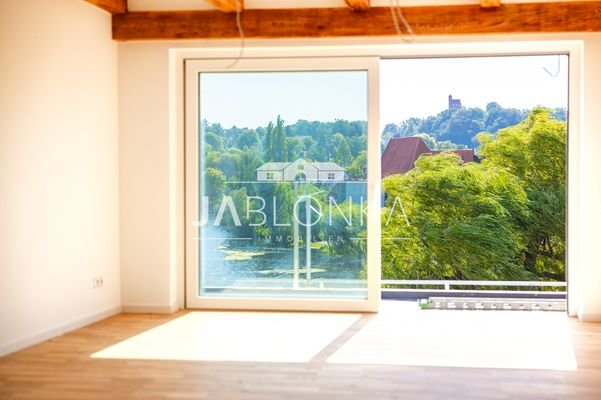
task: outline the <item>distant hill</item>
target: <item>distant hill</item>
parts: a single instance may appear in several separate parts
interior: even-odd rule
[[[476,108],[463,108],[455,110],[444,110],[436,115],[423,118],[410,118],[398,124],[389,124],[384,127],[382,138],[384,147],[390,138],[413,136],[421,134],[426,134],[434,138],[436,142],[457,144],[459,148],[464,147],[475,147],[474,137],[481,132],[495,133],[499,130],[516,124],[524,120],[531,110],[521,110],[513,108],[504,108],[495,102],[487,103],[486,109]],[[556,108],[552,114],[555,119],[566,121],[566,110],[562,108]]]

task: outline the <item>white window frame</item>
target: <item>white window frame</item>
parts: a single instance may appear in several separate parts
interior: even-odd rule
[[[568,145],[567,228],[567,267],[568,315],[577,316],[584,303],[579,276],[587,270],[580,262],[580,232],[586,233],[587,227],[582,223],[579,206],[584,200],[581,195],[583,191],[580,187],[580,155],[587,140],[582,130],[583,78],[583,40],[524,40],[505,42],[494,38],[489,40],[480,37],[474,42],[469,42],[465,39],[434,41],[425,40],[421,43],[403,44],[389,42],[379,43],[368,39],[344,40],[296,41],[282,41],[280,47],[274,47],[272,43],[257,41],[256,46],[247,46],[244,51],[245,58],[328,57],[375,57],[379,59],[392,58],[430,58],[537,55],[564,54],[569,56]],[[171,121],[170,130],[174,149],[184,149],[183,140],[185,133],[185,113],[187,109],[184,99],[184,65],[187,60],[220,60],[224,69],[240,54],[236,47],[205,47],[203,48],[173,48],[169,50],[170,76]],[[185,302],[189,293],[189,269],[181,262],[179,290]],[[184,150],[172,158],[184,161]],[[179,221],[185,231],[189,229],[183,217]],[[194,307],[192,303],[186,301],[185,307]],[[376,305],[371,311],[377,311]]]
[[[380,145],[379,110],[379,57],[258,57],[241,59],[234,67],[226,68],[232,61],[219,59],[185,59],[184,64],[185,90],[184,94],[185,116],[186,180],[186,208],[185,219],[186,241],[186,307],[191,308],[216,309],[239,309],[333,311],[373,312],[378,311],[381,296],[380,245],[381,236],[379,195],[380,191]],[[200,292],[199,260],[197,240],[199,228],[194,226],[193,221],[199,221],[198,208],[199,201],[198,197],[199,159],[198,149],[200,112],[199,95],[199,74],[203,72],[253,72],[307,71],[367,71],[368,126],[367,139],[368,166],[367,189],[368,204],[367,213],[367,284],[365,299],[301,298],[218,297],[202,296]]]

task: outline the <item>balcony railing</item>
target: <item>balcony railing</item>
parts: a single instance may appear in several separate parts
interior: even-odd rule
[[[567,286],[566,282],[536,281],[495,281],[465,280],[381,280],[382,292],[388,295],[387,297],[423,297],[430,293],[434,295],[470,295],[475,296],[479,294],[494,295],[505,295],[535,297],[544,295],[555,298],[565,298]],[[346,291],[367,290],[366,281],[357,279],[324,279],[316,278],[308,280],[300,279],[295,285],[293,278],[267,279],[211,279],[211,283],[205,285],[205,289],[238,291],[251,290],[262,290],[273,291],[294,289],[302,291],[319,290]]]
[[[485,295],[489,296],[493,295],[501,297],[544,297],[560,299],[566,299],[567,282],[515,281],[479,281],[473,280],[469,281],[459,280],[381,280],[383,297],[392,298],[413,298],[426,297],[430,295],[447,295],[459,297],[464,296],[473,297]]]

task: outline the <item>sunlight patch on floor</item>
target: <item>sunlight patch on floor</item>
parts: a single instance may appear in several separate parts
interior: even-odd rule
[[[306,313],[258,312],[190,312],[190,313],[104,349],[91,356],[95,358],[169,360],[283,362],[308,362],[359,319],[361,314]]]
[[[566,313],[559,312],[420,310],[414,302],[382,302],[382,311],[327,360],[331,363],[454,367],[559,370],[575,370],[577,366]]]

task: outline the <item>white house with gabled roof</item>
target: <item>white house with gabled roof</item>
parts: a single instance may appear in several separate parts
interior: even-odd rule
[[[297,181],[324,182],[337,182],[344,181],[345,177],[345,169],[337,164],[332,162],[311,162],[300,158],[292,162],[268,162],[256,169],[257,173],[257,181],[261,182],[280,181],[292,182]]]

